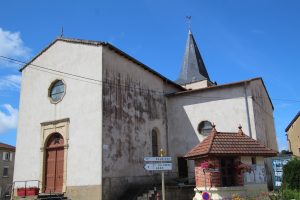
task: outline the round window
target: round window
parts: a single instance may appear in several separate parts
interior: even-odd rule
[[[198,128],[198,132],[203,135],[205,135],[205,136],[210,134],[212,129],[212,123],[208,121],[201,121],[203,122],[199,123]]]
[[[50,87],[49,96],[51,100],[53,103],[57,103],[57,102],[61,101],[65,93],[65,85],[63,81],[61,80],[57,80],[53,82]]]

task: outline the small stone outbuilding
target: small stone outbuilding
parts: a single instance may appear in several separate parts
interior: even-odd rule
[[[202,199],[202,192],[206,191],[206,192],[210,193],[212,199],[222,199],[231,198],[234,196],[246,197],[260,195],[257,193],[263,193],[268,191],[267,187],[264,163],[264,158],[269,157],[276,156],[277,152],[266,147],[243,133],[241,125],[237,133],[217,132],[214,124],[212,131],[204,140],[185,155],[185,159],[194,160],[195,162],[195,174],[196,184],[194,200]]]

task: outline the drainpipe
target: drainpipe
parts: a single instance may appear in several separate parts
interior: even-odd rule
[[[244,93],[245,99],[246,109],[247,115],[248,127],[249,131],[249,135],[252,139],[252,133],[250,121],[249,107],[248,103],[247,90],[247,82],[244,82]]]
[[[165,125],[166,130],[166,145],[167,155],[169,155],[170,157],[169,150],[169,137],[168,133],[169,135],[168,130],[169,132],[168,127],[168,119],[167,104],[167,100],[165,88],[167,87],[167,82],[165,82],[164,85],[163,93],[164,103],[165,120],[166,126]]]

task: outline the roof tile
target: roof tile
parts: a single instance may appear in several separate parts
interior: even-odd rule
[[[191,159],[199,157],[209,156],[216,156],[241,155],[239,156],[246,155],[254,155],[252,156],[258,155],[267,157],[276,156],[277,152],[267,147],[255,140],[244,134],[241,129],[236,133],[220,132],[216,131],[215,127],[213,127],[212,133],[209,134],[201,143],[196,146],[185,155],[186,158]]]

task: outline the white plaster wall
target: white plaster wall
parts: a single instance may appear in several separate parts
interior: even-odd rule
[[[41,127],[41,123],[66,118],[70,118],[69,131],[69,143],[67,163],[67,186],[93,185],[97,185],[101,184],[101,154],[102,105],[102,85],[98,82],[77,78],[59,73],[54,73],[48,70],[33,69],[37,67],[28,66],[22,73],[22,80],[20,101],[20,105],[15,167],[14,180],[18,181],[39,179],[40,167],[40,147],[44,146],[40,143]],[[33,62],[34,64],[45,67],[98,80],[102,80],[102,47],[97,47],[89,45],[76,44],[62,41],[58,41]],[[56,79],[63,79],[66,84],[66,93],[62,101],[57,104],[51,104],[48,98],[48,89],[51,83]]]
[[[252,165],[252,157],[250,156],[242,156],[241,158],[241,162],[249,165]],[[258,156],[254,158],[256,158],[256,165],[264,165],[264,157]]]
[[[201,142],[205,137],[198,133],[198,124],[202,121],[207,120],[215,124],[217,131],[224,132],[237,132],[239,124],[241,124],[245,134],[249,135],[249,130],[244,93],[244,89],[242,85],[238,85],[232,87],[203,90],[186,94],[178,95],[169,97],[167,101],[168,121],[169,140],[171,156],[175,158],[183,156],[195,146]],[[251,128],[254,130],[253,113],[249,112]],[[189,172],[192,178],[194,172],[192,163],[189,163]],[[248,95],[248,100],[249,108],[251,108],[251,97]],[[174,172],[177,172],[177,164],[175,160],[174,165]]]

